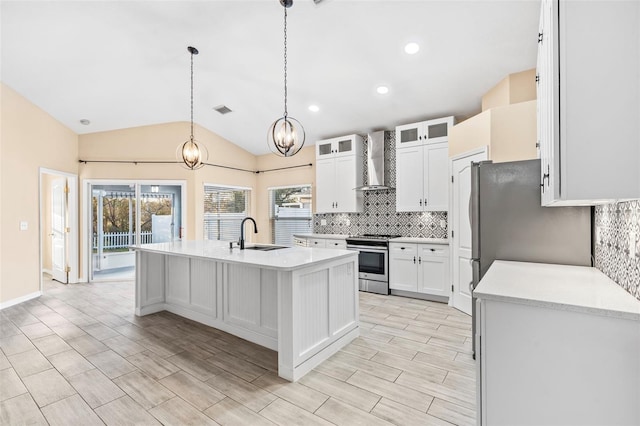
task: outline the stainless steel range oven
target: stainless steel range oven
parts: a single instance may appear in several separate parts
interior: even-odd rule
[[[348,250],[354,250],[359,252],[359,289],[362,291],[372,292],[382,294],[389,294],[388,251],[388,240],[396,236],[384,235],[374,235],[367,234],[360,236],[353,236],[346,239]]]

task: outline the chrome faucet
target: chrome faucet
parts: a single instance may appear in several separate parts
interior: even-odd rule
[[[249,220],[253,222],[254,228],[254,233],[258,233],[256,221],[251,217],[247,217],[242,220],[241,224],[239,244],[241,250],[244,250],[245,246],[244,231],[244,226],[246,221]]]

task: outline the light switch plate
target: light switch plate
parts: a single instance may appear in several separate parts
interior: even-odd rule
[[[321,219],[320,223],[322,226],[326,226],[327,222],[326,219]]]
[[[630,232],[629,233],[629,257],[633,259],[636,255],[636,233],[632,231]]]
[[[347,226],[350,226],[350,221],[348,218],[345,222],[346,227]]]
[[[440,221],[440,226],[441,228],[445,228],[447,225],[447,224],[446,220],[442,219]]]
[[[25,231],[28,230],[28,222],[26,221],[20,221],[20,229],[21,231]]]

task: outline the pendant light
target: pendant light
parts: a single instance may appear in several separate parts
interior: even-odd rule
[[[193,80],[193,56],[198,54],[200,52],[194,47],[190,46],[187,48],[191,55],[191,75],[190,110],[190,138],[176,149],[176,157],[179,162],[182,162],[185,167],[191,170],[195,170],[201,168],[208,159],[208,152],[205,146],[201,144],[198,144],[194,137],[193,112]]]
[[[268,144],[272,152],[279,156],[290,157],[298,153],[303,146],[305,141],[305,132],[301,123],[294,118],[288,115],[287,104],[287,8],[292,6],[294,0],[279,0],[284,10],[284,115],[273,122],[268,131]]]

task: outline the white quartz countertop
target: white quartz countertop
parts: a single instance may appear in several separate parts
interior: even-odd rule
[[[503,261],[496,260],[489,269],[474,291],[474,295],[480,299],[497,300],[558,309],[575,311],[640,321],[640,302],[596,268],[564,265]]]
[[[434,238],[430,238],[408,237],[400,237],[394,238],[389,240],[389,242],[394,243],[413,243],[430,244],[434,244],[449,245],[449,239]]]
[[[306,238],[310,238],[331,239],[339,239],[343,240],[347,238],[348,236],[349,235],[337,234],[293,234],[294,237]]]
[[[217,241],[177,241],[173,242],[137,245],[130,247],[136,250],[167,254],[188,257],[204,258],[223,262],[245,264],[260,267],[288,271],[327,261],[352,256],[357,258],[357,252],[337,249],[310,248],[302,247],[291,247],[268,251],[248,250],[241,250],[236,247],[229,249],[229,242]],[[247,247],[253,245],[247,242]]]

